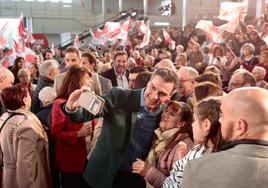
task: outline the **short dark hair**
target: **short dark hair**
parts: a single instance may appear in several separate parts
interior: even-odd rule
[[[138,89],[146,87],[152,76],[152,73],[148,71],[143,71],[145,72],[140,72],[137,76],[134,83],[134,89]]]
[[[134,67],[129,70],[129,73],[133,74],[138,73],[140,73],[145,71],[147,70],[143,67],[139,66],[135,67]]]
[[[115,59],[119,56],[125,55],[128,59],[128,56],[126,52],[124,51],[117,51],[114,56],[114,60],[117,60]]]
[[[72,46],[71,46],[66,49],[65,54],[68,53],[76,53],[79,58],[81,57],[80,51],[76,48]]]
[[[25,104],[23,100],[29,93],[27,89],[21,84],[17,84],[11,87],[6,88],[2,90],[1,95],[4,105],[7,110],[16,110],[24,106]]]
[[[52,52],[50,49],[46,50],[45,54],[46,53],[51,53],[52,55]]]
[[[109,53],[111,52],[107,49],[103,51],[102,55],[103,55],[104,57],[105,53]]]
[[[91,64],[97,64],[97,60],[95,56],[91,53],[87,52],[86,52],[82,54],[82,57],[86,57],[88,60],[90,65]]]
[[[173,91],[177,88],[178,82],[178,77],[174,70],[173,70],[169,68],[160,68],[156,69],[153,73],[153,74],[151,78],[152,79],[157,75],[161,77],[165,82],[173,83],[174,85],[172,91]]]

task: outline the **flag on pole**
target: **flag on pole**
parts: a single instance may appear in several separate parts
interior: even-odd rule
[[[143,41],[142,40],[141,44],[138,45],[138,47],[142,48],[148,45],[149,45],[150,40],[151,32],[149,25],[149,19],[145,25],[144,21],[143,23],[140,27],[140,29],[143,33],[144,34]]]
[[[211,40],[216,43],[220,43],[224,42],[223,38],[222,37],[218,31],[217,29],[212,22],[212,21],[205,20],[201,20],[197,23],[196,28],[199,29],[200,29],[205,32],[206,36]]]
[[[27,47],[26,46],[25,51],[24,57],[26,62],[33,63],[35,59],[36,55],[34,51],[31,49]]]

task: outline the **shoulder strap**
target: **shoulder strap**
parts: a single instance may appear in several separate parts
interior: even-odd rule
[[[16,115],[25,115],[21,113],[12,112],[11,114],[10,112],[10,115],[3,123],[0,129],[0,133],[1,132],[4,126],[8,120],[12,117]]]

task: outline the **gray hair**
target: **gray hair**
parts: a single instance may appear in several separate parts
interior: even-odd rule
[[[48,86],[43,88],[42,88],[39,93],[38,96],[39,100],[41,101],[44,106],[46,106],[53,103],[54,99],[56,98],[57,94],[54,88]]]
[[[243,50],[247,47],[248,47],[251,53],[254,54],[255,50],[255,46],[251,43],[246,43],[240,48]]]
[[[263,77],[262,79],[264,79],[265,75],[266,75],[266,71],[263,67],[257,66],[255,66],[252,71],[252,73],[255,71],[259,72]]]
[[[19,68],[18,75],[17,74],[18,78],[22,76],[29,75],[27,76],[31,76],[29,74],[29,70],[25,68],[21,68],[20,70]]]
[[[191,78],[189,79],[194,79],[195,77],[199,75],[198,71],[195,69],[191,67],[181,67],[177,72],[177,73],[182,72],[184,71],[188,73],[188,76]]]
[[[59,66],[58,62],[54,59],[49,59],[51,60],[47,60],[42,63],[39,68],[39,73],[42,77],[43,76],[47,77],[49,74],[51,68],[59,68]]]

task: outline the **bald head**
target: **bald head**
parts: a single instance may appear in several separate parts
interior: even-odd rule
[[[2,67],[0,67],[0,91],[8,87],[11,87],[14,82],[14,77],[13,73],[6,68]]]
[[[155,67],[158,68],[170,68],[175,71],[176,71],[176,69],[172,61],[168,59],[164,59],[162,60],[158,63],[157,63]]]
[[[220,120],[222,125],[221,129],[223,137],[226,141],[231,141],[243,139],[263,139],[268,140],[268,91],[264,89],[255,87],[244,87],[232,91],[223,99],[221,108],[222,112],[222,116]]]

